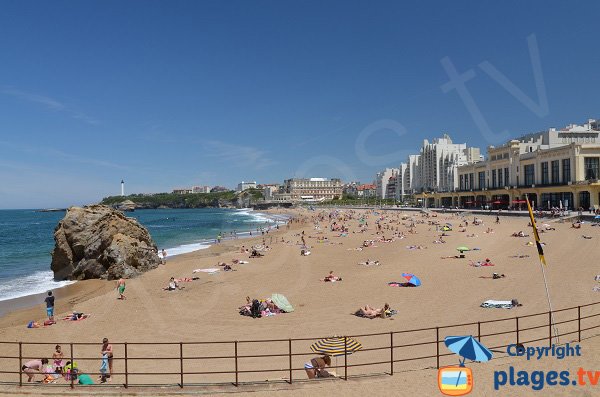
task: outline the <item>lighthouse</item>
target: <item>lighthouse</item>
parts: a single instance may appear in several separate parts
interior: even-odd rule
[[[125,196],[124,187],[124,180],[121,180],[121,196]]]

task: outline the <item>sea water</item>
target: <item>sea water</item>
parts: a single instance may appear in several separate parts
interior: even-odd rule
[[[38,212],[34,210],[0,210],[0,300],[3,300],[40,293],[67,285],[70,281],[55,282],[50,267],[52,251],[54,247],[53,233],[57,224],[64,216],[65,212]],[[148,229],[154,241],[160,249],[166,249],[168,257],[210,247],[219,234],[228,239],[235,230],[240,238],[264,228],[285,222],[285,217],[269,216],[247,209],[240,210],[208,208],[206,209],[168,209],[142,210],[126,213],[127,216],[135,218]]]

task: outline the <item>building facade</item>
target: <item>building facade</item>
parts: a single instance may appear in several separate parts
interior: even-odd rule
[[[281,194],[289,198],[293,201],[322,201],[342,198],[343,188],[341,180],[337,178],[327,179],[329,178],[290,178],[292,179],[285,180],[280,191]]]
[[[257,184],[256,181],[251,182],[247,182],[241,181],[243,182],[238,183],[237,190],[239,192],[246,191],[244,190],[251,189],[255,189],[257,188]]]
[[[590,120],[582,125],[571,124],[562,129],[551,128],[548,130],[526,135],[510,141],[499,147],[488,146],[488,157],[486,161],[460,166],[458,170],[458,188],[456,192],[448,193],[440,192],[428,198],[428,205],[468,208],[505,208],[522,206],[525,196],[538,208],[555,208],[586,209],[597,208],[600,204],[600,133],[597,120]]]
[[[399,169],[395,168],[386,168],[386,169],[376,174],[375,184],[376,186],[376,197],[382,199],[388,198],[387,194],[388,192],[387,186],[391,178],[395,178],[398,173],[399,173]]]

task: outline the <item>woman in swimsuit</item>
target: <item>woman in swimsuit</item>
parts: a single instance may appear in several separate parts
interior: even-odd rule
[[[326,366],[331,366],[331,357],[327,355],[311,359],[311,362],[305,363],[304,368],[306,372],[309,379],[313,379],[317,377],[329,377],[330,375],[325,369]]]

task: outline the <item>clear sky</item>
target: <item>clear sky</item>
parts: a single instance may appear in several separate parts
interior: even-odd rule
[[[0,16],[0,208],[58,207],[95,202],[107,195],[120,194],[120,179],[125,179],[127,193],[169,191],[176,187],[206,184],[234,187],[241,180],[271,183],[295,176],[322,176],[371,182],[377,169],[398,165],[408,153],[416,152],[423,141],[448,132],[454,141],[482,147],[503,142],[506,137],[599,117],[600,55],[598,48],[598,1],[559,2],[537,1],[175,1],[3,1]],[[459,77],[449,78],[452,68]]]

